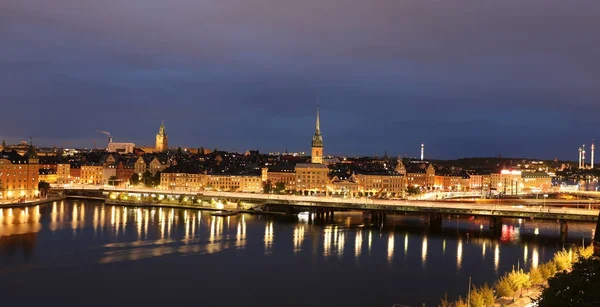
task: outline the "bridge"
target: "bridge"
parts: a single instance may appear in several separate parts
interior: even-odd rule
[[[593,222],[598,219],[599,210],[576,208],[565,206],[559,207],[555,204],[551,206],[544,206],[540,203],[534,204],[527,202],[520,204],[510,204],[491,202],[482,203],[474,202],[457,202],[402,200],[392,200],[357,198],[347,198],[267,194],[207,191],[174,191],[146,188],[124,188],[97,186],[72,186],[63,189],[69,194],[85,195],[101,197],[105,199],[120,199],[126,195],[126,201],[135,204],[148,204],[148,199],[155,199],[149,203],[159,206],[162,201],[166,203],[169,199],[177,199],[181,196],[196,200],[198,204],[205,202],[224,201],[250,204],[256,206],[261,206],[268,210],[277,207],[285,207],[290,214],[294,209],[314,212],[317,218],[333,218],[333,211],[345,211],[352,210],[364,212],[374,220],[380,221],[385,220],[387,214],[396,213],[400,214],[413,213],[424,215],[426,222],[431,225],[441,225],[442,217],[450,215],[460,215],[486,217],[490,219],[490,228],[501,227],[502,218],[547,219],[561,221],[561,232],[566,232],[568,227],[567,221],[588,221]]]

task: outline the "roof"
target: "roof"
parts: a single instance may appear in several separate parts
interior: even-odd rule
[[[324,164],[308,163],[299,163],[297,164],[296,164],[295,168],[306,168],[323,169],[328,169],[328,166]]]
[[[524,178],[550,178],[550,176],[548,173],[541,171],[537,171],[533,172],[522,172],[521,177]]]

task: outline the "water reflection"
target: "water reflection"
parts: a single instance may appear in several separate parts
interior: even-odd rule
[[[427,258],[427,251],[428,247],[427,236],[424,236],[423,238],[421,255],[422,261],[422,266],[425,266]]]
[[[460,237],[458,240],[457,246],[456,263],[457,271],[460,271],[462,266],[463,247],[462,239]]]
[[[305,231],[304,228],[304,224],[299,224],[295,227],[294,232],[293,238],[294,246],[294,251],[295,253],[299,253],[302,249],[302,245],[304,240],[304,235]]]
[[[393,260],[394,250],[394,233],[392,232],[390,232],[388,239],[388,245],[387,247],[388,251],[387,260],[388,258],[388,263],[391,264]]]
[[[358,230],[356,234],[355,241],[355,256],[357,259],[359,258],[362,251],[362,230]]]
[[[539,257],[538,250],[537,246],[534,245],[532,255],[532,266],[533,268],[537,268],[539,263]]]
[[[235,258],[261,265],[255,256],[270,255],[281,247],[282,253],[275,253],[279,264],[307,257],[311,264],[320,270],[323,263],[350,261],[354,263],[353,268],[367,266],[380,267],[382,263],[390,270],[401,268],[413,277],[410,282],[421,287],[432,286],[423,280],[435,278],[432,273],[438,265],[450,268],[455,265],[457,274],[449,283],[467,276],[477,276],[478,280],[492,282],[499,275],[510,269],[517,259],[534,267],[547,260],[561,245],[559,230],[555,222],[521,220],[520,227],[518,220],[506,220],[499,234],[479,227],[482,222],[453,219],[444,224],[453,224],[448,229],[434,230],[411,222],[410,218],[395,220],[395,225],[387,224],[371,227],[365,224],[361,216],[336,212],[336,221],[322,224],[291,220],[287,218],[257,216],[244,214],[225,218],[212,216],[208,213],[190,209],[117,207],[95,203],[54,202],[45,207],[15,208],[0,209],[0,257],[0,266],[11,267],[13,259],[34,263],[43,259],[51,262],[55,258],[74,263],[82,260],[70,254],[84,252],[92,263],[109,263],[163,257],[160,261],[168,262],[178,258],[169,255],[203,255],[236,252]],[[569,227],[571,242],[581,244],[582,237],[590,238],[593,233],[594,224],[575,223]],[[395,257],[395,238],[404,234],[403,257]],[[442,296],[447,289],[431,289],[435,296]],[[281,234],[281,240],[274,241],[274,231]],[[50,240],[60,240],[61,244],[50,244]],[[488,251],[493,253],[493,260],[487,256]],[[228,257],[218,258],[226,264]],[[37,236],[38,232],[51,234]],[[456,247],[456,260],[452,252]],[[368,247],[368,257],[363,245]],[[414,245],[409,252],[409,243]]]
[[[265,227],[264,244],[265,251],[265,255],[267,255],[271,254],[274,234],[273,233],[273,221],[268,221]]]
[[[496,243],[494,251],[494,269],[497,273],[498,270],[500,258],[500,254],[499,245],[500,244]]]

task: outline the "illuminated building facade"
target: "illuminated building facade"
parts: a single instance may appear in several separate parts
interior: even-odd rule
[[[100,165],[82,165],[80,172],[80,182],[83,184],[90,184],[97,185],[104,184],[104,167]]]
[[[70,164],[68,163],[58,163],[57,166],[57,183],[62,184],[66,184],[71,183],[70,168]]]
[[[29,149],[23,157],[15,152],[0,152],[0,198],[4,199],[29,198],[38,196],[39,170],[39,158],[30,145]]]
[[[330,182],[328,175],[329,169],[326,165],[322,164],[308,163],[300,163],[296,165],[295,169],[296,177],[296,191],[300,191],[305,194],[308,193],[312,194],[317,193],[324,193],[327,191],[329,182]]]
[[[160,126],[158,134],[156,136],[156,144],[155,148],[156,152],[162,152],[168,150],[168,137],[165,131],[164,121],[163,121]]]

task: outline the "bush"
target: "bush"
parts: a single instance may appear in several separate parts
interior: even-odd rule
[[[453,307],[468,307],[468,304],[466,299],[463,299],[460,295],[457,300],[454,304]]]

